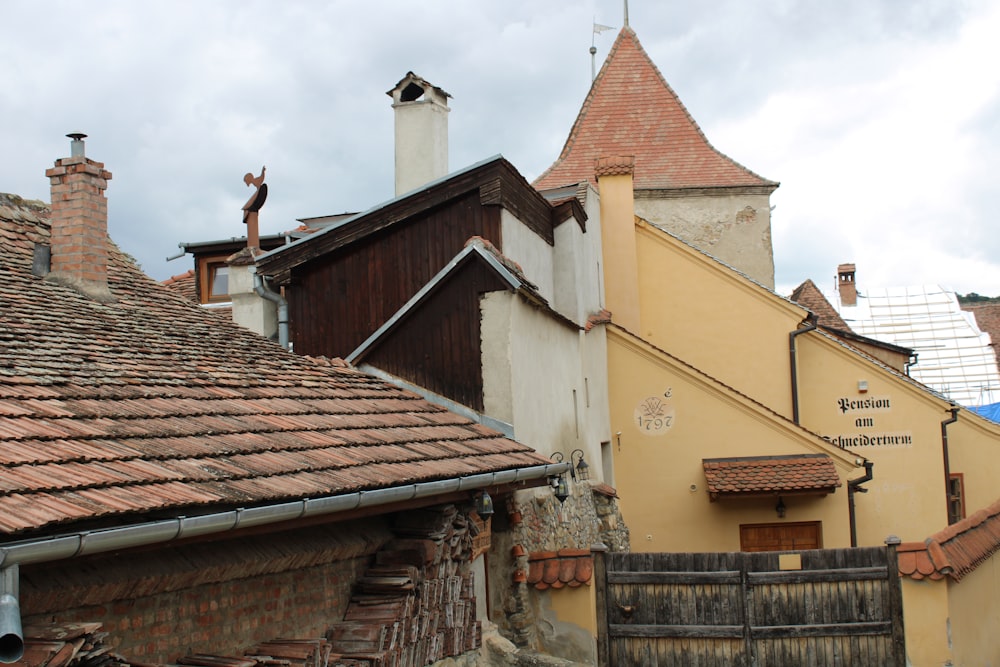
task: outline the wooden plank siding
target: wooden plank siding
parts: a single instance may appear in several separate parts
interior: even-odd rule
[[[294,270],[292,284],[286,287],[292,340],[295,351],[302,354],[345,358],[384,323],[459,252],[470,237],[479,235],[500,246],[500,208],[496,206],[480,206],[478,190],[474,190],[403,222],[360,239]]]
[[[505,288],[506,284],[499,279],[494,270],[472,256],[440,285],[418,309],[407,317],[365,358],[365,362],[414,384],[479,411],[483,410],[483,381],[480,347],[481,331],[480,300],[482,293]]]
[[[802,569],[779,569],[779,553],[607,553],[595,550],[595,582],[603,588],[596,597],[605,601],[598,613],[598,644],[602,665],[797,667],[804,665],[883,666],[902,667],[905,663],[902,617],[901,587],[893,548],[798,550]]]

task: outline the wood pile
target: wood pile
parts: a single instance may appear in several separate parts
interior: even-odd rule
[[[98,623],[66,623],[55,625],[29,625],[21,629],[24,640],[24,655],[20,660],[11,664],[21,667],[120,667],[129,664],[126,660],[113,652],[103,643],[109,633],[101,631],[102,625]]]
[[[335,654],[340,656],[329,667],[418,667],[477,648],[482,642],[481,625],[476,621],[473,574],[470,569],[474,535],[479,531],[473,522],[453,506],[398,514],[394,529],[397,537],[378,553],[374,564],[359,580],[343,621],[332,626],[327,634]]]

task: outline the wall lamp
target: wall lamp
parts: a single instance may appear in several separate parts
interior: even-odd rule
[[[779,518],[784,518],[786,514],[786,507],[782,499],[779,495],[778,501],[775,507],[775,510]]]
[[[575,449],[571,454],[571,464],[575,461],[575,465],[571,465],[570,472],[574,481],[580,481],[589,480],[589,466],[584,458],[584,453],[582,449]]]
[[[483,490],[481,494],[476,497],[475,502],[475,511],[482,519],[486,519],[494,514],[494,505],[491,497],[486,490]]]
[[[562,503],[569,497],[570,493],[569,486],[563,473],[549,478],[550,485],[552,486],[555,497]],[[560,452],[554,452],[550,458],[554,461],[561,463],[564,461],[564,455]],[[573,469],[571,464],[570,470],[572,474]]]

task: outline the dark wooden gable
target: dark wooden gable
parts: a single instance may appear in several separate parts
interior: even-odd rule
[[[508,284],[499,278],[494,269],[473,255],[468,258],[434,289],[431,295],[398,323],[364,358],[363,362],[481,412],[483,408],[483,382],[480,347],[481,339],[480,299],[485,292],[511,288]]]
[[[507,210],[550,244],[554,243],[553,224],[558,221],[555,210],[505,159],[495,158],[393,201],[257,261],[259,272],[277,279],[284,286],[289,305],[291,340],[297,353],[345,358],[368,338],[457,255],[471,237],[479,236],[489,241],[502,252],[501,209]]]

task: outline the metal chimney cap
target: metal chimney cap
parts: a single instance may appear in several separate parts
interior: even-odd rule
[[[79,132],[71,132],[65,136],[74,140],[81,140],[88,137],[85,133]]]

